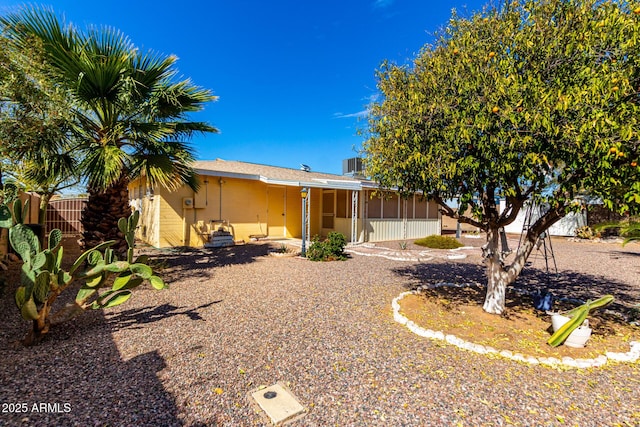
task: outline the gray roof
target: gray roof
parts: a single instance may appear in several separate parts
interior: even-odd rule
[[[364,187],[371,188],[376,187],[371,181],[347,176],[280,167],[244,162],[217,159],[209,161],[196,161],[194,165],[195,172],[203,176],[217,176],[261,181],[270,184],[276,184],[290,186],[360,190]]]

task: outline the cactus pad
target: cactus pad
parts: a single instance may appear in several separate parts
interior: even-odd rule
[[[5,205],[0,205],[0,228],[10,228],[13,224],[13,218],[11,212],[11,210]]]
[[[62,241],[62,234],[61,230],[57,229],[53,229],[49,234],[48,241],[48,246],[49,250],[52,250],[58,247]]]
[[[44,303],[47,299],[49,294],[50,286],[50,275],[48,271],[40,272],[36,278],[35,284],[33,290],[33,296],[36,302],[40,303]]]
[[[28,244],[31,255],[34,255],[38,252],[40,252],[40,246],[38,238],[32,230],[23,224],[17,224],[9,229],[9,239],[12,246],[22,257],[22,253],[18,249],[18,245],[22,243]]]

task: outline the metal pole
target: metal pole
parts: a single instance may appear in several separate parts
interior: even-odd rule
[[[306,218],[307,214],[306,203],[306,197],[302,197],[302,244],[301,255],[302,257],[306,257],[306,222],[307,222]]]

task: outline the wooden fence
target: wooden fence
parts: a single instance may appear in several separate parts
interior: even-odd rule
[[[87,198],[72,198],[68,199],[61,199],[50,201],[47,209],[46,220],[46,233],[55,228],[60,229],[65,236],[77,235],[81,234],[83,230],[80,220],[82,212],[87,202]]]

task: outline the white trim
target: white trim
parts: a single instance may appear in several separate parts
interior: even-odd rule
[[[358,218],[358,201],[359,191],[352,191],[351,198],[351,242],[354,243],[360,239],[357,238],[358,234],[357,224]]]

